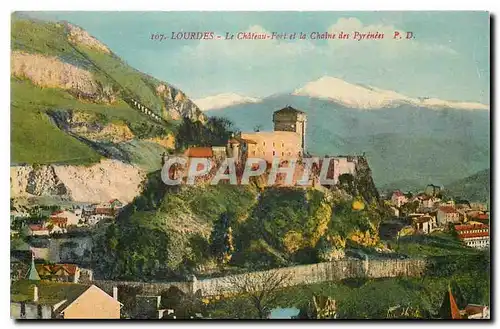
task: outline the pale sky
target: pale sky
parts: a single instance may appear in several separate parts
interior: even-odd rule
[[[489,33],[490,33],[488,12],[35,12],[29,12],[29,16],[51,20],[67,20],[84,28],[132,66],[178,87],[194,99],[221,93],[238,93],[245,96],[260,97],[291,91],[325,75],[341,78],[352,83],[359,83],[392,90],[414,97],[435,97],[448,100],[473,101],[489,104]],[[340,31],[382,32],[391,36],[395,30],[413,32],[416,38],[410,41],[387,39],[381,41],[311,40],[278,41],[264,40],[229,41],[221,40],[167,40],[160,42],[151,40],[151,33],[170,34],[179,31],[211,31],[223,35],[227,32],[251,31],[260,32],[311,32]]]

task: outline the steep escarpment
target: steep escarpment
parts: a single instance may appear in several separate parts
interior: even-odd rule
[[[144,172],[130,165],[114,160],[104,160],[99,163],[91,166],[50,165],[42,166],[11,166],[11,198],[39,196],[57,197],[78,202],[105,202],[115,198],[127,203],[132,201],[142,190],[142,182],[145,176]]]
[[[161,98],[163,102],[162,107],[168,116],[169,117],[175,120],[178,120],[184,117],[188,118],[194,121],[200,120],[201,121],[205,121],[205,116],[197,106],[181,91],[161,82],[159,82],[156,87],[156,91],[157,95]]]

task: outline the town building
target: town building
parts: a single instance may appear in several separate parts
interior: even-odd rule
[[[458,212],[454,207],[450,206],[441,206],[438,208],[437,215],[437,221],[438,225],[443,226],[448,224],[449,223],[459,223],[460,219],[459,213]]]
[[[466,225],[455,225],[454,228],[458,238],[466,245],[474,248],[481,249],[488,248],[490,244],[489,229],[489,225],[479,224],[470,224]]]
[[[428,215],[421,215],[423,216],[414,217],[412,221],[412,225],[416,232],[420,233],[427,234],[431,233],[437,226],[436,219],[434,216]]]
[[[68,226],[77,226],[81,223],[80,218],[81,220],[81,216],[79,216],[74,212],[67,210],[61,210],[52,213],[49,218],[49,221],[65,221],[65,224],[63,224],[67,226],[63,228],[65,228]]]

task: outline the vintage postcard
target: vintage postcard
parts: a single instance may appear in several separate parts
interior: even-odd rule
[[[52,12],[14,12],[11,16],[10,295],[10,311],[12,319],[146,319],[150,320],[235,319],[490,319],[490,14],[486,12]]]

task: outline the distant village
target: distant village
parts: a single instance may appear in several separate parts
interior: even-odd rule
[[[408,225],[401,230],[407,234],[429,234],[436,231],[451,231],[455,233],[457,238],[467,246],[479,249],[489,248],[490,244],[489,223],[489,213],[486,204],[478,203],[473,203],[466,200],[441,200],[443,191],[442,187],[431,184],[426,187],[424,191],[415,195],[408,193],[404,193],[399,190],[394,191],[389,195],[384,195],[386,204],[390,206],[395,218],[402,219],[403,223]]]

